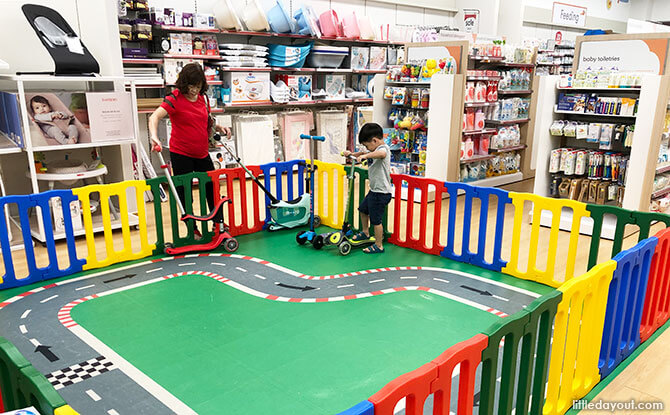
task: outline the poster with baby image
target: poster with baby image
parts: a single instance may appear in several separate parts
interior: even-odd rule
[[[85,93],[73,92],[61,92],[57,93],[26,93],[26,103],[31,124],[31,137],[33,147],[83,144],[84,143],[91,143],[86,97]]]

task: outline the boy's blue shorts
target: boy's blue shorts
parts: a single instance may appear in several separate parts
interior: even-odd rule
[[[392,196],[390,193],[379,193],[370,191],[359,205],[359,211],[364,214],[369,215],[371,225],[381,225],[383,217],[386,207],[391,200]]]

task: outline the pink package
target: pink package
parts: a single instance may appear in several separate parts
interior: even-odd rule
[[[485,82],[481,81],[480,81],[476,83],[474,95],[474,102],[486,102],[487,89],[486,84]]]
[[[481,109],[478,109],[474,116],[474,129],[479,130],[483,130],[485,125],[485,115]]]
[[[489,137],[486,135],[482,135],[479,140],[479,154],[482,155],[488,155],[489,151]]]
[[[465,121],[466,119],[466,126],[465,130],[470,131],[476,129],[474,128],[475,120],[475,115],[473,110],[469,108],[466,112]]]
[[[465,158],[468,159],[472,158],[474,154],[474,144],[472,140],[473,139],[468,138],[465,142]]]
[[[465,94],[465,102],[470,103],[470,102],[474,102],[475,98],[475,83],[473,82],[468,82],[466,83]]]

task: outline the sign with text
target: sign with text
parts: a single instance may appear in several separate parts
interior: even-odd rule
[[[581,43],[579,57],[578,70],[597,70],[601,68],[611,70],[616,70],[624,72],[643,72],[663,75],[668,43],[668,39],[655,39],[618,40],[606,41],[585,41]]]
[[[124,92],[112,92],[108,93],[87,93],[86,96],[90,126],[91,139],[93,142],[102,141],[122,141],[134,139],[133,117],[130,93]]]
[[[478,9],[463,9],[464,21],[464,28],[465,32],[472,33],[479,33],[479,13],[480,13]]]
[[[585,27],[586,21],[587,9],[584,7],[557,2],[554,1],[552,13],[552,23],[558,25],[580,27]]]

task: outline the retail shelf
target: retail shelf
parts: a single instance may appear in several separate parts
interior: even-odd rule
[[[557,87],[557,89],[562,90],[574,90],[578,91],[582,90],[599,91],[606,91],[629,92],[640,92],[640,87],[601,87]]]
[[[53,81],[62,82],[104,82],[127,81],[129,78],[122,76],[86,76],[82,75],[70,76],[57,76],[46,74],[42,75],[38,74],[24,74],[20,75],[4,74],[0,74],[0,80],[5,80],[29,82],[55,82]]]
[[[255,103],[233,104],[225,104],[225,108],[247,108],[285,106],[310,106],[323,105],[346,104],[373,103],[373,98],[358,98],[354,99],[348,98],[350,99],[319,100],[305,101],[294,101],[286,103],[282,103],[267,101]]]
[[[73,149],[90,148],[101,147],[114,146],[124,144],[134,144],[136,140],[132,139],[133,140],[113,141],[101,141],[88,143],[70,144],[57,145],[45,146],[41,146],[33,147],[32,150],[34,152],[42,151],[68,150]]]
[[[517,172],[504,175],[492,177],[471,182],[467,182],[467,184],[484,187],[493,187],[502,186],[511,183],[518,182],[523,180],[523,175],[521,172]]]
[[[223,72],[269,72],[273,70],[272,68],[268,67],[229,67],[219,66]]]
[[[670,194],[670,187],[666,187],[666,188],[653,192],[651,198],[653,199],[657,199],[662,197],[668,194]]]
[[[487,80],[498,81],[502,78],[499,76],[468,76],[465,78],[469,81],[475,81],[482,80],[486,81]]]
[[[525,119],[505,120],[486,120],[486,123],[489,123],[495,125],[504,125],[517,124],[524,123],[530,121],[530,119],[528,118],[523,118]]]
[[[509,67],[524,68],[531,68],[535,67],[535,64],[529,63],[521,63],[507,62],[503,62],[502,61],[501,66]]]
[[[530,90],[498,90],[498,95],[517,95],[530,94],[534,91]]]
[[[188,59],[203,60],[220,60],[222,56],[218,55],[193,55],[171,54],[165,54],[164,53],[163,58]]]
[[[122,60],[123,64],[162,64],[163,60],[159,58],[126,58]]]
[[[490,63],[488,62],[495,63],[499,63],[503,61],[504,59],[503,57],[483,56],[476,56],[470,55],[467,57],[471,60],[475,60],[480,61],[483,63]]]
[[[352,69],[352,73],[369,74],[384,74],[386,73],[386,69]]]
[[[162,88],[167,85],[164,84],[162,79],[161,78],[159,83],[158,79],[156,82],[145,82],[149,80],[136,80],[135,83],[135,88],[142,89]],[[131,85],[132,84],[128,81],[125,82],[126,87],[130,87]]]
[[[475,162],[483,161],[493,159],[496,155],[492,155],[488,154],[490,155],[479,155],[466,159],[462,159],[460,160],[460,164],[467,164]]]
[[[208,83],[207,84],[211,86],[212,85],[222,85],[223,83],[223,81],[219,80],[210,80],[206,82]],[[165,84],[165,86],[172,87],[176,87],[176,85],[174,84]]]
[[[140,109],[136,112],[138,112],[138,114],[148,114],[153,113],[155,109]]]
[[[665,164],[667,165],[663,165],[656,168],[656,172],[657,176],[659,174],[665,173],[670,171],[670,164]]]
[[[350,73],[373,74],[382,74],[386,73],[386,69],[374,70],[355,69],[347,68],[311,68],[307,67],[299,68],[289,68],[273,67],[269,69],[273,72],[308,72],[315,73],[313,72],[322,73]]]
[[[471,107],[483,107],[494,106],[498,103],[496,102],[474,102],[472,103],[464,103],[464,105],[466,108]]]
[[[16,144],[7,137],[4,133],[0,132],[0,154],[5,154],[20,153],[22,150],[22,148],[16,146]]]
[[[537,62],[536,65],[539,66],[560,66],[560,63],[541,62]]]
[[[501,148],[496,149],[490,148],[490,152],[497,153],[507,152],[514,151],[523,150],[528,146],[524,145],[516,145],[518,146],[513,146]]]
[[[556,105],[554,108],[554,113],[559,114],[567,114],[585,116],[602,117],[625,118],[636,118],[636,115],[626,115],[606,114],[602,114],[590,113],[570,111],[558,110]]]
[[[490,134],[494,134],[498,131],[495,129],[484,129],[480,130],[477,130],[465,131],[464,130],[462,134],[468,136],[466,135],[471,135]]]
[[[153,27],[155,28],[167,31],[183,32],[206,33],[220,33],[221,31],[217,28],[206,28],[188,27],[178,26],[158,25]]]

